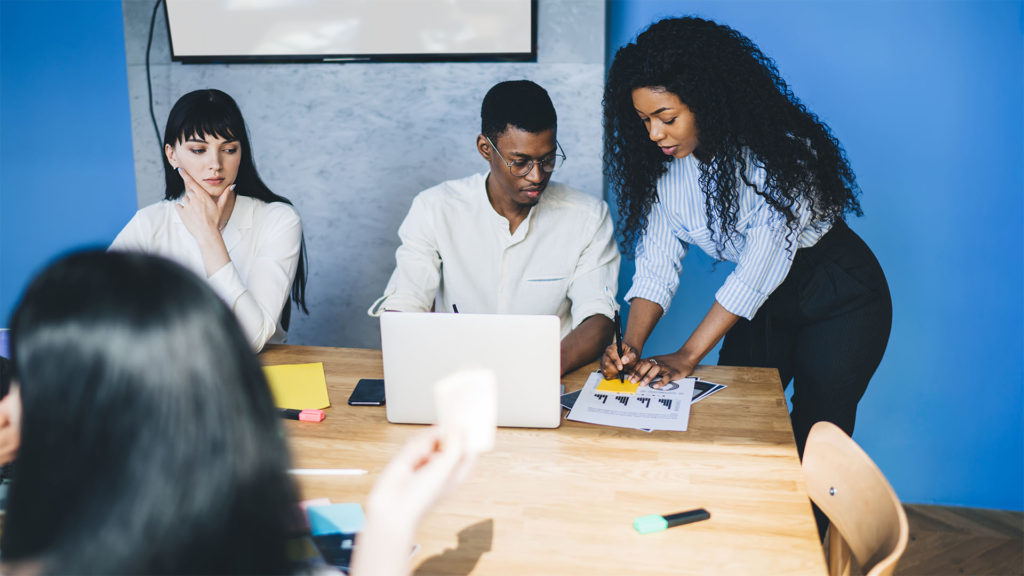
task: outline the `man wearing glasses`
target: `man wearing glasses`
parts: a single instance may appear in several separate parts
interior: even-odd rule
[[[613,226],[605,202],[550,180],[552,171],[566,158],[556,139],[556,113],[547,92],[535,83],[523,80],[498,83],[488,91],[481,108],[482,130],[476,146],[491,171],[443,183],[418,194],[398,231],[402,242],[396,253],[396,266],[383,295],[368,311],[373,317],[388,310],[518,314],[554,314],[561,319],[561,366],[563,374],[596,359],[611,340],[620,255],[613,239]]]

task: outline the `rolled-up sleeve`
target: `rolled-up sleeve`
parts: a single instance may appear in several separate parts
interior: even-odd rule
[[[259,351],[276,332],[278,320],[291,291],[300,255],[302,234],[301,221],[296,211],[291,206],[270,204],[257,233],[257,244],[246,282],[242,278],[233,262],[229,262],[207,279],[210,285],[234,312],[254,350]]]
[[[599,208],[584,233],[590,238],[577,263],[567,295],[571,302],[572,329],[574,329],[589,317],[600,314],[612,319],[617,308],[616,298],[620,255],[613,236],[614,229],[607,206],[604,202],[600,202]]]
[[[759,208],[752,222],[746,230],[742,231],[746,241],[737,259],[737,265],[717,292],[715,298],[727,311],[751,320],[773,291],[781,284],[788,274],[798,247],[798,231],[790,232],[784,217],[764,202]],[[798,203],[794,208],[799,221],[797,230],[804,229],[812,215]]]
[[[652,203],[647,226],[637,243],[635,251],[635,271],[631,287],[624,299],[628,301],[634,298],[642,298],[658,304],[667,313],[679,284],[679,278],[682,271],[682,261],[690,247],[676,235],[669,217],[660,201]]]
[[[396,267],[385,289],[384,294],[373,303],[368,311],[369,316],[378,316],[386,310],[413,312],[422,312],[429,311],[436,295],[440,281],[441,260],[434,231],[434,216],[423,195],[418,195],[413,201],[409,211],[399,229],[401,244],[396,252]]]

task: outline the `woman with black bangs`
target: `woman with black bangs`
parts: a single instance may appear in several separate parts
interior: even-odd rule
[[[617,52],[608,75],[604,104],[607,174],[617,195],[626,247],[635,247],[636,271],[626,299],[631,303],[622,358],[611,345],[601,361],[606,378],[624,369],[640,384],[685,377],[724,336],[718,364],[777,367],[784,386],[794,381],[792,422],[800,454],[812,423],[827,419],[852,434],[857,405],[883,355],[891,328],[891,300],[884,274],[869,248],[845,223],[845,213],[861,214],[855,177],[842,148],[829,129],[794,96],[773,63],[753,42],[729,27],[698,18],[674,18],[655,23]],[[737,265],[718,292],[709,312],[678,352],[643,358],[643,346],[670,303],[678,286],[681,262],[691,245]]]
[[[252,347],[258,352],[267,342],[284,343],[290,318],[289,292],[298,309],[308,313],[305,303],[306,259],[300,218],[288,199],[274,194],[261,180],[253,163],[252,152],[242,114],[232,98],[220,90],[209,89],[190,92],[179,99],[170,112],[164,134],[165,200],[140,210],[113,242],[110,250],[147,252],[171,258],[207,280],[235,313]]]

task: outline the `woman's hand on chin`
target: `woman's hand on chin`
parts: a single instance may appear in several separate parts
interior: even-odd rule
[[[178,171],[182,178],[185,186],[185,194],[182,199],[182,203],[177,205],[180,217],[191,235],[200,242],[220,235],[224,213],[233,204],[232,200],[234,196],[234,184],[228,187],[219,197],[215,198],[199,185],[187,172],[179,167]]]

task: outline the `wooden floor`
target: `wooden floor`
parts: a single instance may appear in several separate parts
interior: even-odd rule
[[[947,575],[1010,576],[1024,575],[1024,513],[981,509],[906,504],[905,508],[910,526],[910,542],[896,570],[896,576],[943,576]]]
[[[1024,575],[1024,513],[1018,512],[921,505],[905,505],[910,527],[910,542],[896,572],[897,575]]]

